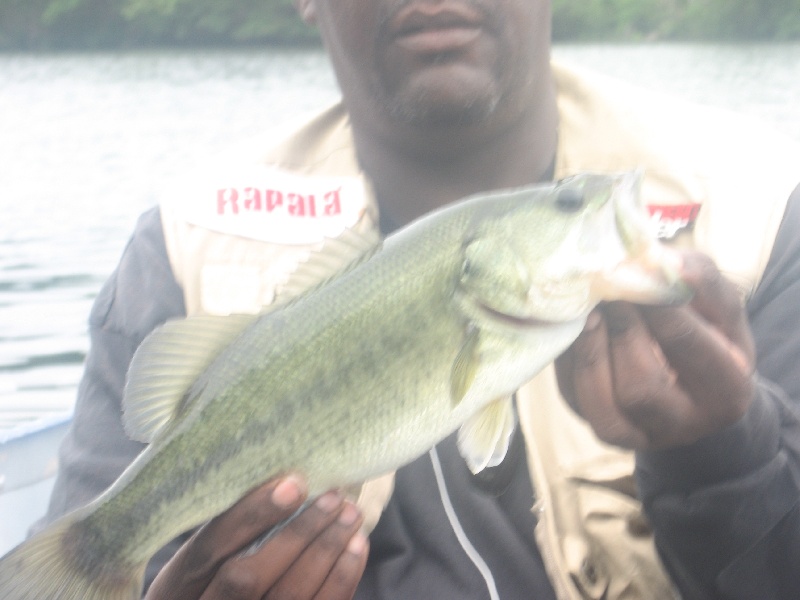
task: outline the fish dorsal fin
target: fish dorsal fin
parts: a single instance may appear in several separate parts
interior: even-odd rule
[[[516,417],[511,397],[494,400],[488,404],[464,423],[459,430],[457,442],[460,453],[473,473],[477,473],[488,467],[496,466],[501,463],[507,453],[516,423]]]
[[[345,229],[341,235],[335,238],[326,238],[318,249],[311,253],[306,261],[300,264],[284,283],[279,286],[275,298],[275,306],[281,306],[309,292],[322,286],[366,261],[379,251],[382,246],[380,235],[377,230],[371,229],[366,232],[359,232],[353,229]]]
[[[182,401],[193,383],[223,349],[256,319],[257,315],[208,316],[203,315],[167,322],[152,332],[141,344],[134,355],[128,373],[123,404],[123,422],[127,435],[135,440],[148,443],[181,411]]]

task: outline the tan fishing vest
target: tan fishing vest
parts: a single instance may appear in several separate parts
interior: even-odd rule
[[[559,94],[560,125],[556,177],[587,170],[615,172],[641,168],[646,174],[642,195],[674,244],[699,248],[711,255],[726,275],[736,282],[745,297],[755,289],[765,266],[789,196],[800,177],[800,151],[790,143],[769,136],[738,119],[671,101],[607,80],[554,65]],[[188,314],[254,312],[273,301],[275,289],[326,236],[335,236],[347,227],[365,230],[377,228],[377,209],[369,184],[357,165],[346,112],[339,104],[307,124],[258,163],[201,169],[166,191],[161,204],[165,237],[172,268],[184,291]],[[675,596],[659,562],[635,493],[633,454],[599,442],[589,427],[568,409],[558,394],[553,368],[547,369],[518,393],[519,411],[536,498],[537,537],[550,576],[559,598],[670,598]],[[375,525],[392,491],[392,474],[364,485],[359,499],[369,528]]]

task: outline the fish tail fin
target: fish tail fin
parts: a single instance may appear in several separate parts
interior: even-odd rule
[[[68,537],[74,526],[79,526],[77,517],[67,516],[16,547],[0,559],[0,597],[4,600],[140,600],[146,564],[129,571],[113,570],[107,562],[101,570],[88,571],[80,568],[80,549],[69,543]]]

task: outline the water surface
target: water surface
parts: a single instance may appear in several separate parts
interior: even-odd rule
[[[0,54],[0,365],[0,412],[70,409],[87,347],[86,322],[93,297],[114,267],[139,213],[154,203],[153,185],[211,154],[244,153],[278,130],[336,99],[335,83],[321,51],[192,51],[83,54]],[[688,99],[748,113],[800,141],[800,45],[687,45],[609,45],[557,46],[555,56]]]

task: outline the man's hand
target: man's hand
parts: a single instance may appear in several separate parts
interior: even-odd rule
[[[291,475],[270,482],[254,490],[226,512],[220,515],[199,530],[164,567],[148,591],[146,600],[254,600],[289,597],[296,599],[335,600],[352,598],[365,567],[368,550],[366,538],[359,530],[363,520],[358,509],[335,492],[322,495],[254,553],[243,555],[242,550],[261,535],[286,519],[300,507],[306,496],[305,484],[300,478]]]
[[[692,443],[733,423],[745,414],[754,396],[753,374],[755,361],[754,345],[741,300],[734,286],[723,277],[709,258],[699,253],[683,254],[682,276],[696,293],[689,305],[677,307],[647,307],[618,302],[602,305],[591,314],[580,337],[556,362],[559,387],[571,406],[590,423],[599,437],[609,443],[640,450],[673,447]]]

